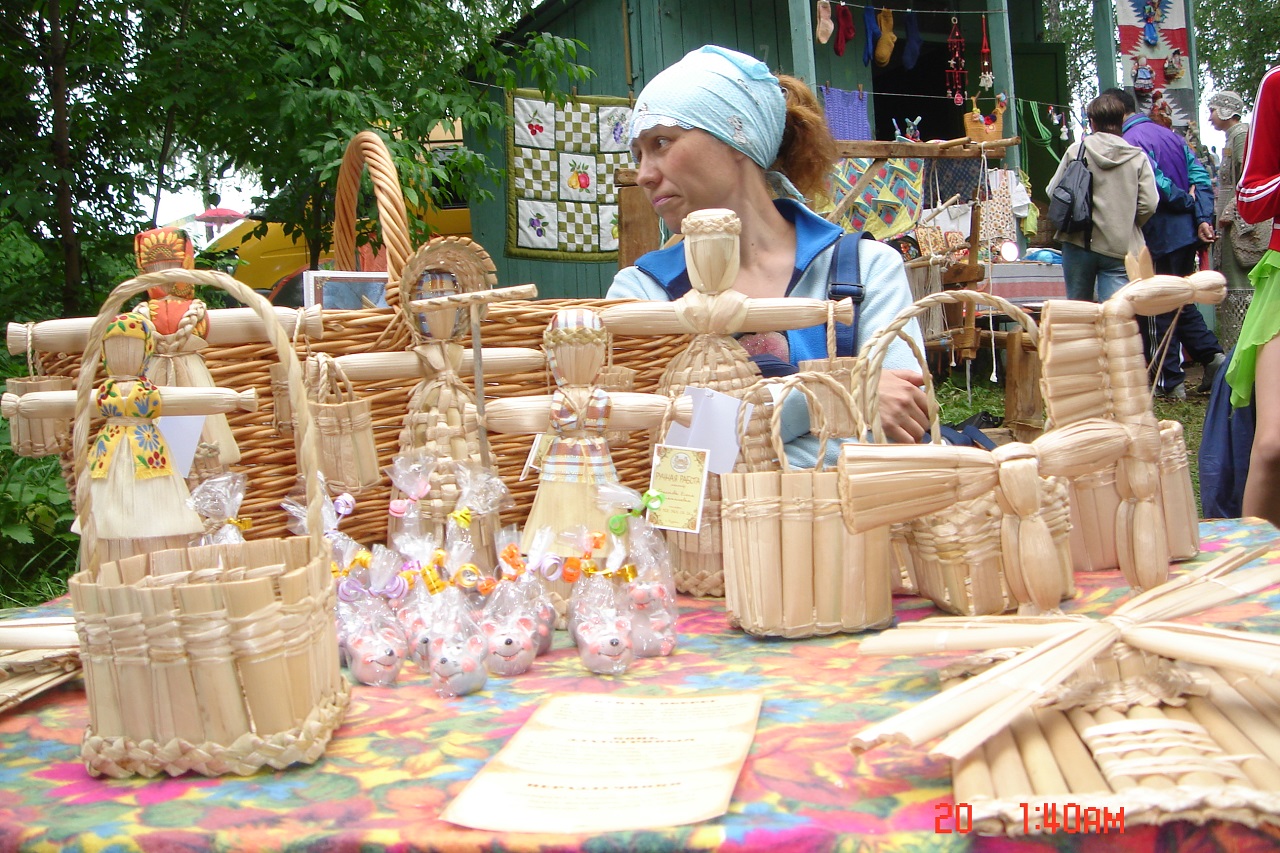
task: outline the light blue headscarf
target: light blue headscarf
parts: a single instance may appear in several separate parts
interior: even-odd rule
[[[656,126],[677,126],[687,129],[700,129],[746,155],[765,170],[767,179],[778,194],[803,199],[797,188],[782,173],[768,170],[777,157],[784,133],[786,117],[785,99],[777,79],[763,62],[745,54],[715,45],[707,45],[689,53],[654,77],[641,91],[632,114],[629,142],[641,133]]]

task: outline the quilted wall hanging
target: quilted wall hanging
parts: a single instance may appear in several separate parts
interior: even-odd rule
[[[508,221],[506,255],[513,257],[550,260],[616,261],[618,246],[618,205],[614,177],[615,169],[633,166],[627,142],[630,102],[624,98],[596,96],[576,96],[561,106],[543,99],[535,89],[518,89],[508,95],[508,109],[514,120],[508,135]]]

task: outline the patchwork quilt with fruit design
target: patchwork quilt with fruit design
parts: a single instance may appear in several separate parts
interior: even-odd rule
[[[625,97],[575,96],[561,105],[543,99],[535,89],[517,89],[508,97],[508,107],[514,120],[509,136],[507,256],[556,260],[616,260],[618,247],[618,204],[613,178],[616,169],[633,165],[626,138],[631,104]]]

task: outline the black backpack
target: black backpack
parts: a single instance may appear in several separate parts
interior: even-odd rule
[[[1084,158],[1085,144],[1082,137],[1077,155],[1067,166],[1060,181],[1051,194],[1047,217],[1058,231],[1067,234],[1084,232],[1086,249],[1091,241],[1092,226],[1092,175]]]

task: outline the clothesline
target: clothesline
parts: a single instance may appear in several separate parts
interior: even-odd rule
[[[867,90],[866,95],[880,95],[894,97],[924,98],[948,100],[954,102],[954,99],[944,95],[938,95],[876,91]],[[1038,104],[1045,106],[1052,106],[1059,110],[1070,110],[1069,106],[1054,103],[1022,98],[1013,99],[1020,103]],[[978,98],[992,98],[994,95],[979,95]],[[969,99],[965,99],[965,104],[970,104]],[[824,88],[835,88],[825,84]]]
[[[843,2],[843,0],[829,0],[833,6],[845,6],[851,8],[863,8],[870,5],[877,9],[886,9],[895,13],[910,13],[932,15],[954,16],[973,15],[997,15],[1006,14],[1006,10],[1002,9],[982,10],[939,10],[917,9],[909,6],[904,8],[895,8],[882,3],[861,3]]]

